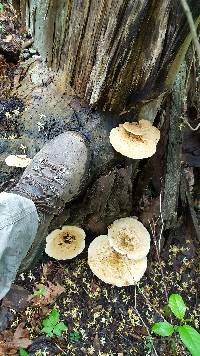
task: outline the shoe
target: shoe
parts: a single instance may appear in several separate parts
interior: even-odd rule
[[[71,201],[78,196],[85,187],[88,180],[90,160],[90,153],[85,138],[79,133],[72,131],[67,131],[50,141],[36,154],[31,163],[25,170],[20,180],[11,192],[25,197],[32,200],[36,206],[40,221],[38,231],[31,248],[22,263],[20,268],[20,272],[29,269],[38,259],[44,251],[45,238],[48,234],[48,228],[54,216],[59,214],[64,208],[66,203]]]

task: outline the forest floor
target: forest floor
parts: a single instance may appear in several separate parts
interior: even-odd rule
[[[164,245],[160,258],[156,257],[153,238],[150,253],[148,257],[148,268],[140,283],[136,286],[118,288],[104,283],[92,274],[87,262],[87,246],[84,252],[73,260],[60,262],[54,260],[45,255],[33,270],[18,275],[10,291],[3,300],[0,311],[1,328],[0,337],[0,356],[18,355],[20,346],[27,351],[27,355],[34,356],[47,355],[51,356],[66,355],[72,356],[91,355],[113,356],[188,355],[176,339],[176,351],[172,337],[162,339],[151,332],[152,325],[164,318],[176,322],[168,313],[166,309],[167,299],[171,293],[177,293],[182,296],[187,306],[187,316],[191,319],[190,324],[199,330],[200,303],[199,296],[200,274],[200,263],[197,257],[199,252],[194,244],[192,235],[181,220],[179,224],[170,237],[170,244]],[[6,58],[0,54],[0,83],[1,95],[9,99],[9,92],[12,88],[14,73],[18,64],[9,62],[9,56]],[[60,321],[64,322],[67,328],[60,337],[48,336],[42,331],[42,321],[47,318],[50,312],[55,309],[60,312]],[[17,33],[17,26],[13,24],[11,30],[5,16],[4,25],[9,27],[5,43],[7,47],[11,41],[11,50],[12,56],[18,52]],[[25,48],[22,55],[22,62],[30,61],[37,53],[32,49]],[[22,170],[17,169],[6,172],[5,177],[9,176],[10,182],[19,178]],[[18,87],[20,79],[26,73],[26,67],[15,78],[14,82]],[[4,181],[4,173],[1,167],[1,192],[8,183]],[[0,127],[0,134],[5,133],[6,126]],[[5,115],[0,113],[0,122]],[[11,130],[15,128],[15,121]]]
[[[0,355],[12,355],[17,354],[18,345],[25,346],[29,345],[27,349],[28,354],[37,356],[42,355],[102,355],[109,356],[114,355],[118,356],[133,355],[154,355],[156,350],[158,355],[188,355],[181,346],[176,339],[177,354],[173,351],[172,338],[161,338],[151,333],[151,328],[154,323],[160,321],[165,317],[169,320],[164,307],[167,303],[166,294],[177,293],[181,295],[187,305],[187,315],[191,320],[190,324],[199,329],[200,302],[198,294],[200,281],[200,267],[193,245],[182,225],[177,232],[179,239],[175,238],[174,242],[162,253],[160,261],[152,260],[153,246],[149,257],[148,269],[138,286],[119,288],[105,284],[93,275],[88,265],[86,251],[71,261],[58,262],[49,258],[45,255],[40,263],[31,271],[18,275],[14,285],[3,301],[1,313],[5,320],[6,329],[0,333]],[[64,322],[67,327],[61,337],[50,337],[41,331],[43,321],[55,307],[60,313],[60,320]]]

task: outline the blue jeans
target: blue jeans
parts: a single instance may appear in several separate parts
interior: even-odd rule
[[[39,220],[35,205],[32,201],[19,195],[3,192],[0,195],[0,300],[6,295],[10,288],[13,281],[15,280],[18,270],[23,259],[26,255],[31,246],[36,234],[38,227],[38,220]]]

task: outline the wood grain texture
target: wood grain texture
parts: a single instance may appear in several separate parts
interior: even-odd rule
[[[181,60],[180,48],[183,54],[191,41],[185,41],[189,32],[189,28],[184,13],[178,0],[52,0],[21,0],[21,6],[26,9],[26,22],[35,39],[35,44],[43,58],[47,60],[49,66],[57,71],[61,71],[66,83],[71,85],[79,96],[84,99],[92,106],[99,106],[104,109],[119,112],[125,110],[138,102],[145,102],[155,98],[170,87]],[[194,19],[197,19],[200,13],[200,0],[190,0],[189,4],[193,12]],[[170,78],[167,76],[171,68]]]

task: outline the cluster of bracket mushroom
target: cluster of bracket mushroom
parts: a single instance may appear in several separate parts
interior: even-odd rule
[[[147,255],[150,248],[150,236],[143,224],[136,219],[127,217],[115,221],[112,225],[108,227],[108,235],[102,235],[95,238],[89,247],[88,254],[88,262],[91,269],[96,276],[105,282],[119,287],[136,284],[142,277],[147,267]],[[160,137],[160,131],[147,120],[142,119],[137,122],[130,123],[126,122],[111,130],[110,135],[110,142],[115,150],[123,155],[133,159],[141,159],[151,157],[156,151],[156,147]]]
[[[108,227],[108,235],[101,235],[95,238],[90,245],[88,251],[88,263],[93,273],[100,279],[105,282],[119,287],[133,285],[141,279],[147,268],[147,257],[150,247],[150,236],[144,225],[135,218],[127,217],[114,221],[112,225]],[[45,252],[51,257],[57,260],[66,260],[74,258],[84,250],[85,246],[85,233],[83,229],[75,226],[63,226],[62,229],[57,229],[53,231],[47,236]]]
[[[145,272],[147,267],[147,257],[150,247],[150,236],[147,230],[142,223],[135,218],[131,217],[126,217],[114,221],[112,225],[108,227],[108,235],[101,235],[95,238],[90,245],[88,251],[88,263],[93,273],[100,279],[105,282],[119,287],[137,284],[137,282],[141,279]]]
[[[141,159],[151,157],[156,151],[156,146],[160,138],[160,132],[157,128],[153,126],[151,122],[147,120],[141,119],[138,123],[136,122],[120,124],[118,127],[112,129],[110,133],[110,142],[116,151],[127,157],[134,159]]]
[[[142,223],[132,216],[115,220],[112,225],[108,227],[108,234],[99,236],[94,239],[90,245],[88,251],[88,263],[92,271],[98,278],[107,283],[120,287],[136,284],[143,276],[147,267],[147,257],[150,247],[150,236],[147,230]],[[142,119],[138,122],[120,124],[119,127],[113,128],[110,133],[110,141],[115,150],[123,155],[133,159],[142,159],[152,156],[156,151],[156,146],[160,138],[160,131],[147,120]],[[55,230],[48,235],[46,239],[46,252],[49,256],[59,260],[63,260],[72,259],[82,252],[85,247],[85,233],[83,229],[75,226],[63,226],[62,229]]]

